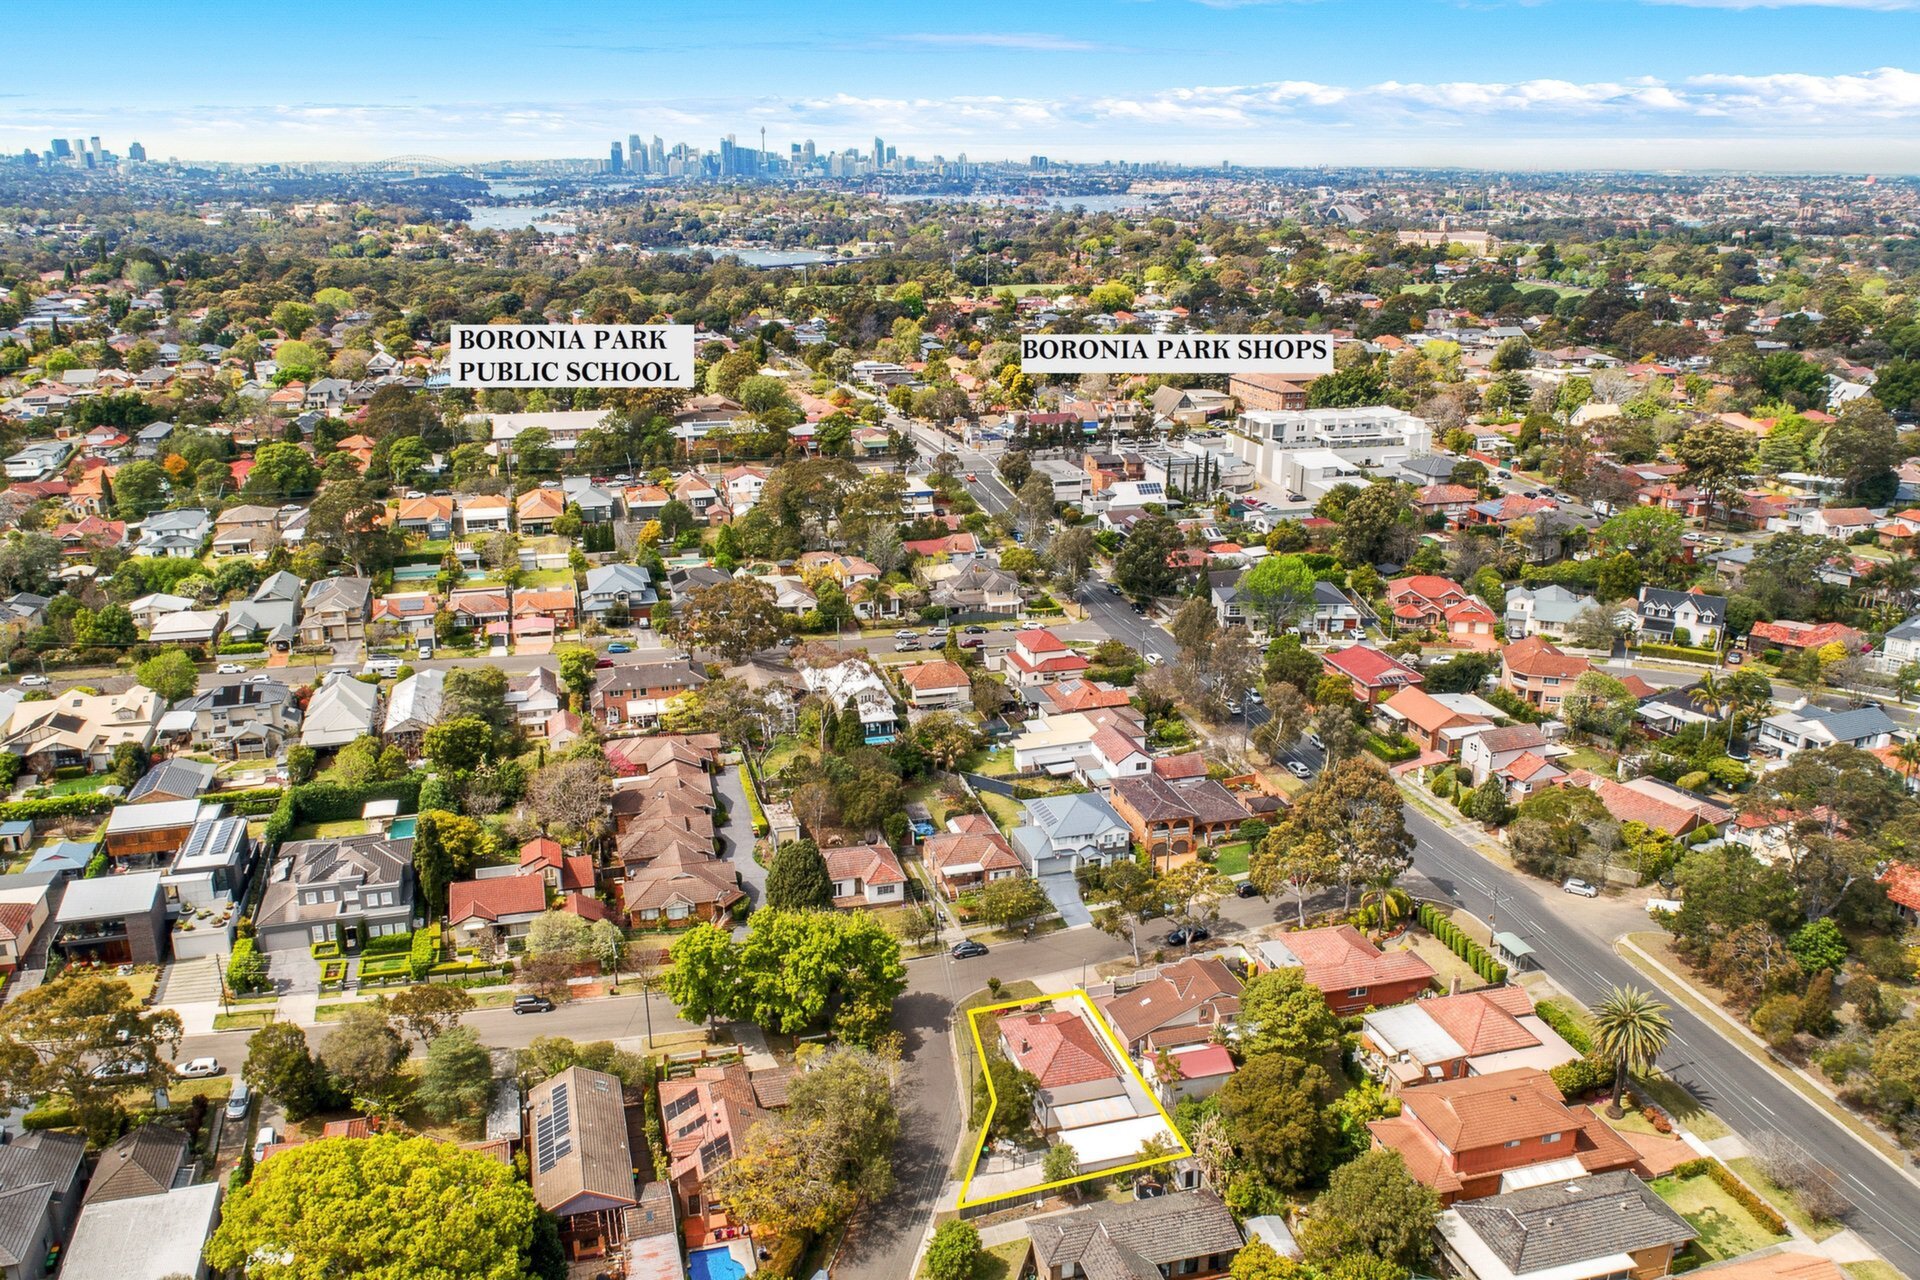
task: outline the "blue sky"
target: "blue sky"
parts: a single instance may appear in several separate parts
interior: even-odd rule
[[[712,147],[725,131],[778,148],[811,136],[821,148],[868,147],[875,133],[913,154],[1258,163],[1833,169],[1920,173],[1920,0],[1061,0],[940,7],[874,3],[525,3],[338,0],[322,7],[161,6],[121,0],[89,22],[84,57],[33,58],[20,50],[74,47],[73,11],[50,3],[9,6],[0,101],[0,150],[45,149],[51,137],[99,134],[113,151],[138,138],[152,155],[202,159],[367,159],[415,152],[464,159],[597,155],[632,131]]]

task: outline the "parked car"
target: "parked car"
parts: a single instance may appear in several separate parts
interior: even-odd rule
[[[1312,777],[1312,772],[1305,764],[1297,760],[1289,760],[1286,764],[1287,769],[1295,777],[1304,781],[1309,781]]]
[[[257,1133],[252,1150],[253,1159],[257,1163],[264,1159],[267,1149],[277,1142],[277,1136],[273,1126],[261,1126]]]
[[[959,640],[959,647],[963,649],[973,649],[984,648],[985,638],[977,636],[969,636]]]
[[[1143,655],[1146,662],[1149,666],[1157,667],[1163,664],[1165,660],[1162,654],[1150,652]]]
[[[1246,694],[1247,700],[1256,705],[1262,704],[1264,700],[1262,693],[1257,689],[1249,689]]]
[[[1306,736],[1306,740],[1316,749],[1324,752],[1325,745],[1321,738],[1315,733],[1310,733]]]
[[[616,665],[610,657],[600,657],[595,664],[596,669],[606,669],[611,668]]]
[[[915,630],[910,628],[904,628],[894,632],[894,638],[900,640],[917,638],[919,633]]]
[[[1166,935],[1166,943],[1170,946],[1184,946],[1190,943],[1202,942],[1211,938],[1211,931],[1204,926],[1195,925],[1189,928],[1178,928]]]
[[[552,1001],[545,997],[535,994],[523,994],[515,997],[512,1008],[515,1014],[540,1013],[552,1011],[555,1007]]]
[[[632,647],[624,642],[615,642],[608,646],[607,653],[624,654],[632,652]]]
[[[227,1119],[236,1121],[243,1120],[248,1113],[252,1099],[251,1089],[244,1079],[236,1079],[225,1106],[225,1115]]]
[[[951,633],[949,628],[944,626],[936,626],[928,631],[927,638],[931,641],[943,642]]]
[[[953,959],[966,959],[986,955],[989,950],[987,946],[977,941],[970,939],[963,939],[953,945],[949,952]]]
[[[1587,898],[1597,898],[1600,892],[1597,886],[1586,880],[1577,877],[1573,877],[1566,880],[1562,886],[1564,892]]]
[[[132,1077],[144,1074],[144,1070],[139,1062],[128,1059],[115,1059],[111,1058],[102,1061],[89,1069],[88,1074],[94,1080],[112,1080]]]
[[[30,674],[22,677],[19,682],[23,687],[47,687],[51,683],[48,677],[40,674]]]
[[[183,1079],[207,1078],[219,1075],[223,1072],[218,1061],[210,1057],[198,1057],[176,1066],[176,1074]]]
[[[252,676],[248,679],[247,683],[258,684],[272,683],[274,678],[270,675],[264,673]]]
[[[1044,629],[1046,624],[1037,620],[1029,620],[1021,623],[1020,630],[1025,631],[1030,631]]]
[[[216,667],[216,674],[231,675],[243,674],[247,670],[242,664],[234,663],[222,663]]]
[[[974,636],[983,636],[987,634],[989,629],[984,626],[977,624],[966,626],[963,630],[963,635]]]
[[[1259,891],[1257,887],[1251,880],[1239,882],[1236,886],[1235,891],[1236,896],[1244,899],[1259,896]]]
[[[906,652],[917,651],[921,649],[921,644],[917,638],[901,639],[896,642],[896,652]]]

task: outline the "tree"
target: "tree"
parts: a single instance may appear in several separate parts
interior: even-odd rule
[[[928,1246],[924,1267],[928,1280],[971,1280],[983,1252],[978,1230],[965,1220],[953,1219],[940,1225]]]
[[[1072,1146],[1065,1142],[1055,1142],[1048,1150],[1043,1160],[1041,1174],[1043,1182],[1048,1184],[1064,1182],[1077,1176],[1079,1171],[1078,1157]]]
[[[555,657],[561,681],[572,696],[576,709],[586,706],[596,679],[596,667],[598,656],[594,650],[581,646],[570,646],[559,650]]]
[[[297,1123],[313,1114],[330,1100],[331,1089],[323,1071],[311,1055],[305,1033],[296,1023],[273,1021],[252,1034],[241,1076],[256,1093],[272,1098],[281,1105],[289,1121]]]
[[[1299,839],[1312,834],[1324,835],[1339,863],[1339,879],[1345,894],[1345,910],[1351,910],[1355,886],[1365,883],[1389,883],[1411,865],[1414,842],[1406,827],[1400,792],[1382,767],[1369,759],[1354,757],[1334,762],[1299,795],[1279,829],[1288,833],[1286,839]]]
[[[1069,596],[1074,595],[1086,580],[1092,568],[1096,546],[1093,530],[1080,526],[1073,526],[1060,531],[1049,543],[1047,557],[1052,566],[1056,584]]]
[[[525,944],[527,955],[537,957],[554,956],[577,962],[587,950],[589,926],[584,918],[573,913],[559,910],[546,910],[530,923]]]
[[[1166,871],[1160,877],[1160,887],[1171,916],[1175,921],[1189,928],[1209,924],[1218,918],[1220,905],[1232,890],[1232,882],[1219,874],[1207,863],[1194,859]],[[1190,931],[1187,946],[1191,948],[1192,940]]]
[[[1348,502],[1342,517],[1338,546],[1342,561],[1350,566],[1371,565],[1392,561],[1404,563],[1413,545],[1418,528],[1412,505],[1412,489],[1406,485],[1388,481],[1378,481],[1363,489]]]
[[[607,829],[609,822],[607,805],[611,790],[609,769],[605,755],[597,750],[592,753],[549,763],[535,774],[527,788],[527,802],[543,825],[574,837],[573,843],[579,846],[589,845]]]
[[[386,1000],[386,1012],[426,1047],[439,1037],[456,1027],[465,1013],[475,1008],[475,1000],[464,990],[446,983],[420,983],[408,987]]]
[[[168,475],[154,461],[138,460],[120,467],[113,477],[112,490],[115,501],[115,513],[122,521],[142,520],[164,506]]]
[[[1663,564],[1679,555],[1684,547],[1685,519],[1677,513],[1653,506],[1634,506],[1621,511],[1607,520],[1594,531],[1594,539],[1612,550],[1629,552],[1649,564]]]
[[[687,930],[669,949],[671,965],[662,977],[662,989],[678,1008],[681,1017],[694,1022],[716,1022],[734,1018],[740,1005],[739,956],[730,935],[712,924],[702,923]]]
[[[1308,408],[1360,407],[1385,403],[1388,398],[1385,385],[1371,363],[1356,363],[1314,379],[1308,388]]]
[[[1708,495],[1707,522],[1711,523],[1713,506],[1717,501],[1730,512],[1732,499],[1738,495],[1741,476],[1752,456],[1753,440],[1746,432],[1718,419],[1709,419],[1688,430],[1674,445],[1675,458],[1686,468],[1687,479]]]
[[[166,1062],[183,1035],[179,1016],[170,1010],[150,1011],[122,979],[71,971],[30,990],[18,991],[0,1010],[0,1108],[26,1107],[52,1096],[65,1099],[91,1138],[104,1143],[116,1136],[124,1111],[117,1097],[130,1080],[157,1081],[165,1078]],[[101,1062],[119,1063],[124,1070],[118,1078],[97,1078],[92,1071]]]
[[[1262,619],[1268,632],[1273,633],[1293,625],[1300,616],[1311,611],[1317,584],[1313,572],[1304,559],[1297,555],[1275,555],[1261,560],[1243,575],[1238,585],[1238,595],[1252,614]]]
[[[1209,651],[1219,627],[1217,616],[1210,600],[1202,597],[1196,597],[1187,601],[1176,613],[1168,629],[1178,647],[1180,655],[1190,669],[1203,662]]]
[[[1138,600],[1147,600],[1172,593],[1181,581],[1180,573],[1171,562],[1171,557],[1184,548],[1184,537],[1177,523],[1165,515],[1149,515],[1136,522],[1113,561],[1113,581],[1127,594]]]
[[[766,885],[766,906],[779,910],[827,909],[833,906],[833,883],[816,843],[808,838],[781,842],[768,869]]]
[[[373,1005],[349,1005],[327,1036],[321,1048],[321,1059],[329,1073],[341,1082],[355,1098],[378,1099],[386,1097],[394,1088],[397,1068],[407,1057],[407,1046],[382,1009]]]
[[[1269,971],[1254,978],[1243,988],[1240,1020],[1243,1036],[1241,1047],[1249,1055],[1285,1054],[1303,1060],[1317,1061],[1329,1058],[1338,1047],[1341,1033],[1338,1019],[1332,1013],[1321,990],[1307,981],[1301,969],[1288,967]]]
[[[1281,1052],[1253,1052],[1217,1094],[1220,1113],[1234,1137],[1236,1147],[1258,1173],[1277,1190],[1287,1192],[1323,1172],[1332,1158],[1337,1133],[1328,1108],[1335,1095],[1332,1078],[1324,1066]]]
[[[1372,1150],[1333,1171],[1326,1191],[1316,1199],[1301,1238],[1302,1252],[1309,1261],[1327,1266],[1360,1253],[1409,1269],[1418,1269],[1426,1262],[1441,1208],[1437,1193],[1411,1176],[1400,1153],[1391,1149]]]
[[[423,899],[430,913],[436,914],[446,909],[448,887],[453,881],[467,878],[490,848],[493,840],[477,820],[446,811],[429,809],[417,815],[413,848],[413,860]]]
[[[1615,986],[1594,1012],[1596,1048],[1602,1057],[1614,1062],[1615,1075],[1609,1113],[1616,1118],[1623,1114],[1622,1099],[1630,1072],[1650,1070],[1672,1035],[1672,1026],[1666,1015],[1667,1007],[1639,988]]]
[[[139,684],[152,690],[168,703],[178,702],[192,695],[198,683],[198,672],[192,659],[179,649],[169,649],[139,664],[135,669],[135,678]]]
[[[1036,880],[1023,876],[992,880],[980,890],[976,913],[983,921],[1004,928],[1030,922],[1042,915],[1051,913],[1054,908],[1044,889]]]
[[[478,719],[484,722],[498,739],[510,734],[514,723],[514,712],[507,702],[508,682],[505,670],[492,666],[462,667],[447,673],[441,713],[442,724],[457,719]]]
[[[274,442],[259,445],[254,454],[254,465],[248,473],[242,492],[252,498],[283,501],[312,494],[317,486],[319,473],[310,455],[300,445]]]
[[[491,756],[494,748],[494,730],[487,722],[471,715],[441,721],[427,729],[423,736],[423,751],[438,769],[447,774],[458,774],[470,772]]]
[[[1288,889],[1296,896],[1298,925],[1306,928],[1305,901],[1311,891],[1337,883],[1340,875],[1340,860],[1331,840],[1320,832],[1299,833],[1283,823],[1271,830],[1250,858],[1249,878],[1264,896],[1273,896]]]
[[[1019,525],[1036,546],[1043,544],[1053,515],[1054,499],[1053,483],[1049,477],[1036,471],[1025,481],[1016,494]]]
[[[428,1116],[443,1123],[474,1117],[485,1113],[491,1101],[493,1089],[492,1065],[488,1051],[470,1027],[454,1027],[428,1045],[417,1094]]]
[[[887,1063],[870,1051],[840,1046],[808,1064],[807,1069],[792,1081],[785,1121],[805,1129],[819,1159],[829,1163],[834,1184],[850,1194],[856,1203],[875,1203],[893,1190],[892,1151],[901,1127]]]
[[[1820,438],[1818,462],[1822,474],[1843,480],[1845,498],[1876,506],[1893,500],[1898,484],[1892,470],[1908,455],[1900,441],[1898,428],[1890,414],[1872,397],[1862,397],[1846,404]]]
[[[779,640],[786,630],[786,619],[776,606],[774,590],[756,578],[740,578],[691,591],[678,623],[680,641],[690,648],[709,650],[721,656],[728,665],[736,665]]]
[[[245,1185],[229,1193],[221,1208],[221,1222],[206,1245],[206,1260],[217,1269],[244,1272],[255,1280],[300,1280],[349,1275],[368,1280],[519,1280],[528,1273],[538,1209],[530,1189],[507,1164],[448,1143],[382,1134],[370,1138],[325,1140],[297,1145],[260,1166]]]
[[[1157,912],[1163,902],[1157,876],[1130,859],[1108,866],[1104,872],[1104,887],[1108,903],[1093,913],[1094,923],[1101,931],[1123,939],[1131,947],[1136,965],[1140,962],[1139,933],[1151,912]]]

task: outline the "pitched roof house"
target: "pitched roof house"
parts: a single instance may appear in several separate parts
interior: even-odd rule
[[[1385,1008],[1413,998],[1431,986],[1436,973],[1413,951],[1397,949],[1383,953],[1349,924],[1291,931],[1257,945],[1256,956],[1263,971],[1292,967],[1301,969],[1306,980],[1321,991],[1332,1011],[1343,1016],[1371,1007]]]
[[[1550,712],[1556,712],[1581,675],[1592,667],[1588,658],[1565,654],[1543,636],[1536,635],[1508,645],[1501,651],[1500,686],[1530,704]]]
[[[897,905],[905,900],[906,875],[893,851],[884,844],[877,843],[829,848],[820,851],[833,885],[834,905],[840,908]]]
[[[1665,1276],[1677,1255],[1699,1233],[1633,1172],[1621,1170],[1533,1186],[1455,1205],[1442,1214],[1438,1226],[1445,1253],[1458,1273],[1482,1280],[1514,1280],[1531,1277]]]
[[[526,1129],[530,1179],[535,1199],[541,1208],[561,1219],[561,1239],[574,1257],[601,1251],[620,1242],[619,1211],[637,1203],[637,1190],[620,1079],[576,1065],[532,1087],[526,1101]]]
[[[1346,648],[1322,654],[1322,663],[1329,673],[1346,677],[1351,683],[1356,699],[1364,706],[1371,706],[1405,687],[1424,684],[1424,676],[1380,650],[1365,644],[1355,644]]]
[[[1242,983],[1218,957],[1189,957],[1161,968],[1152,978],[1098,1001],[1098,1005],[1131,1054],[1149,1054],[1163,1047],[1209,1040],[1217,1029],[1230,1024],[1239,1010]]]
[[[1130,1201],[1097,1203],[1028,1220],[1029,1254],[1017,1274],[1035,1273],[1042,1280],[1065,1280],[1068,1276],[1088,1280],[1140,1280],[1144,1277],[1171,1276],[1206,1278],[1223,1275],[1243,1242],[1232,1215],[1212,1191],[1198,1190]]]

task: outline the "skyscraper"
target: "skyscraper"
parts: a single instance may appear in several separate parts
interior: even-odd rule
[[[640,135],[633,133],[628,135],[626,147],[628,165],[634,173],[646,173],[648,169],[647,153],[643,147]]]
[[[876,170],[884,167],[885,157],[885,146],[882,138],[876,135],[873,141],[873,165]]]
[[[622,144],[616,140],[611,143],[609,162],[609,172],[613,174],[620,174],[624,171]]]
[[[654,135],[651,140],[650,157],[650,168],[657,173],[666,172],[666,153],[662,138],[658,135]]]
[[[97,136],[91,136],[89,139],[89,152],[97,163],[102,157],[101,139]]]
[[[53,138],[52,143],[52,154],[55,159],[67,159],[73,154],[68,140],[64,138]]]
[[[144,146],[139,141],[134,141],[129,144],[127,155],[129,160],[137,162],[146,162],[147,156]]]
[[[816,148],[813,140],[809,137],[804,143],[802,150],[803,162],[807,168],[812,168],[816,160]]]

